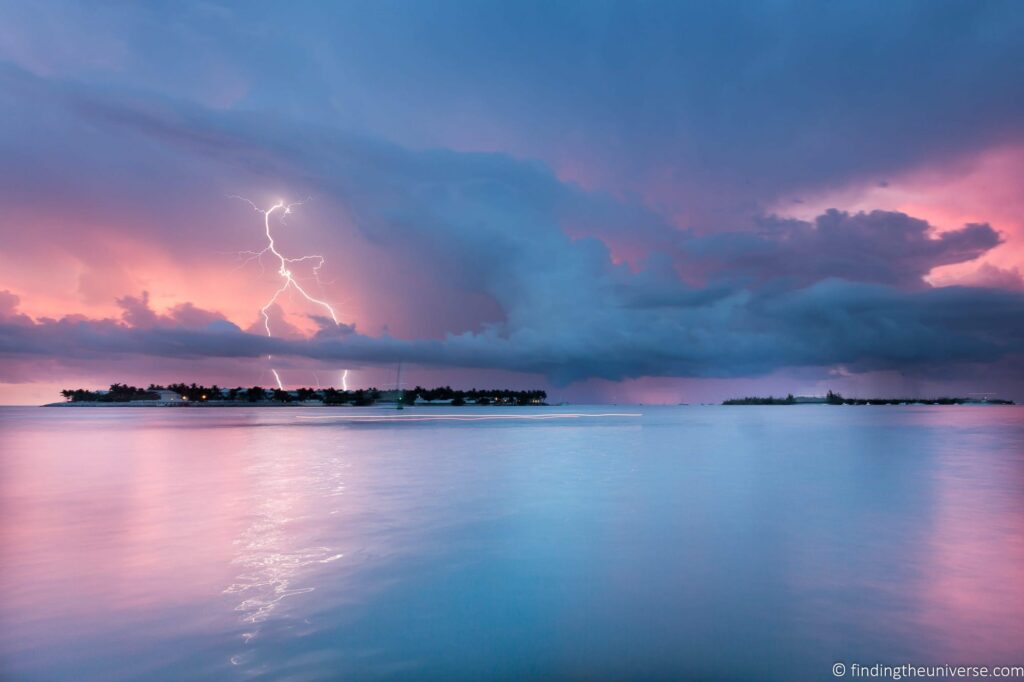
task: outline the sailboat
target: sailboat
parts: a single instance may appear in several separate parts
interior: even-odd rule
[[[401,389],[401,377],[402,363],[400,359],[398,364],[396,380],[396,410],[404,410],[403,399],[403,393]]]

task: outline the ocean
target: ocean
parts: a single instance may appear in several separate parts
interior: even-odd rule
[[[833,680],[833,665],[1024,665],[1024,407],[846,407],[810,406],[746,406],[475,408],[87,409],[0,408],[0,680],[640,679]]]

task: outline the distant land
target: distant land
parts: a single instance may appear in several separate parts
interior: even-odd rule
[[[459,390],[446,386],[429,389],[418,386],[412,389],[383,391],[375,388],[352,390],[340,390],[332,388],[267,389],[259,386],[230,388],[189,384],[151,385],[146,389],[115,382],[107,390],[67,389],[60,391],[65,402],[49,403],[46,407],[109,407],[116,406],[149,407],[224,406],[311,406],[334,405],[370,406],[377,404],[398,406],[411,405],[484,405],[513,406],[546,405],[547,393],[542,390],[477,389]]]
[[[739,405],[788,405],[811,404],[846,405],[1002,405],[1014,405],[1013,401],[986,397],[982,398],[945,397],[935,398],[846,398],[838,393],[829,391],[824,397],[794,396],[790,394],[785,397],[748,397],[726,400],[721,404],[730,406]]]

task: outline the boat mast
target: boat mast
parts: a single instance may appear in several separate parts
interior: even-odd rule
[[[403,394],[401,388],[401,381],[402,361],[399,359],[396,376],[396,409],[400,410],[404,409],[403,402]]]

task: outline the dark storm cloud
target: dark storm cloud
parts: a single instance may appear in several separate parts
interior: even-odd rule
[[[345,5],[302,21],[310,6],[289,7],[291,21],[269,26],[311,25],[301,40],[330,44],[317,73],[330,87],[314,90],[297,32],[261,32],[260,50],[225,41],[250,60],[242,72],[258,74],[234,110],[215,109],[165,57],[148,74],[129,64],[122,82],[71,78],[56,66],[42,76],[13,67],[3,68],[6,158],[0,158],[9,194],[45,201],[56,182],[81,211],[105,210],[165,218],[132,222],[132,235],[179,253],[199,247],[203,234],[189,219],[202,192],[261,179],[344,211],[364,239],[380,247],[388,263],[361,263],[365,270],[416,264],[425,279],[489,298],[501,314],[439,339],[399,339],[326,326],[310,341],[239,332],[215,313],[183,305],[159,316],[142,296],[124,296],[122,320],[28,320],[1,298],[0,352],[12,363],[51,357],[115,361],[120,357],[213,358],[291,358],[504,369],[545,374],[554,381],[649,376],[744,376],[796,365],[844,365],[852,369],[928,369],[951,363],[989,363],[1022,353],[1024,296],[984,289],[929,289],[922,279],[935,266],[972,260],[998,244],[997,231],[981,223],[936,236],[924,222],[900,213],[827,213],[812,223],[765,218],[754,224],[725,221],[797,187],[826,186],[998,142],[1018,134],[1023,106],[1018,13],[1007,4],[805,5],[771,4],[430,4],[427,23],[423,6]],[[433,147],[474,133],[480,125],[497,140],[511,127],[508,149],[544,159],[550,150],[593,153],[617,180],[608,193],[592,192],[559,180],[548,164],[499,153],[467,153]],[[680,199],[722,219],[681,234],[659,213],[633,198],[656,173]],[[406,310],[421,306],[420,291],[409,286],[400,299]],[[632,267],[613,258],[617,249],[638,247]],[[150,92],[153,75],[168,76],[161,96]],[[341,81],[344,77],[374,85],[361,90]],[[460,117],[462,105],[479,115]]]
[[[332,318],[325,316],[312,314],[307,317],[317,324],[318,328],[315,334],[315,338],[319,339],[338,338],[345,337],[354,334],[357,328],[354,324],[336,323]]]
[[[811,224],[765,218],[758,231],[702,236],[680,233],[645,208],[560,182],[544,166],[499,155],[435,150],[413,151],[392,144],[312,126],[300,130],[267,117],[212,112],[155,98],[125,97],[69,86],[55,100],[95,129],[123,141],[128,149],[155,143],[179,156],[182,168],[204,165],[228,173],[258,171],[343,205],[367,240],[414,256],[436,278],[492,297],[504,317],[438,341],[363,336],[347,326],[310,340],[288,340],[209,326],[218,315],[183,305],[159,317],[144,297],[122,297],[123,321],[69,319],[5,325],[0,333],[0,352],[10,357],[112,358],[120,354],[169,357],[299,357],[358,362],[394,362],[539,372],[560,383],[593,376],[612,379],[643,376],[733,376],[768,372],[784,366],[841,364],[868,369],[921,367],[944,363],[992,361],[1021,351],[1024,298],[1019,294],[976,289],[904,290],[922,287],[921,277],[937,265],[969,260],[998,244],[998,235],[987,225],[971,225],[935,238],[925,222],[897,213],[848,214],[830,211]],[[585,234],[567,235],[567,223],[600,234],[635,234],[653,246],[639,271],[614,263],[605,242]],[[684,285],[675,268],[685,269],[687,257],[721,276],[708,287]],[[743,283],[775,278],[789,286],[748,290]]]
[[[830,209],[813,222],[767,218],[760,220],[756,231],[725,232],[684,240],[681,247],[683,264],[718,277],[731,276],[762,282],[777,279],[801,286],[832,277],[909,288],[925,286],[924,277],[937,267],[974,260],[1001,243],[999,234],[988,224],[972,224],[934,236],[932,227],[925,221],[898,212],[878,211],[853,214]]]
[[[1024,97],[1024,14],[1013,0],[927,2],[620,2],[604,0],[541,2],[438,0],[427,3],[387,2],[196,4],[81,7],[56,3],[11,4],[1,11],[0,55],[39,74],[74,78],[113,89],[154,90],[208,107],[262,111],[297,124],[328,124],[420,148],[432,146],[501,150],[595,173],[606,189],[656,193],[660,202],[713,221],[756,212],[759,207],[804,188],[834,187],[855,177],[876,180],[898,170],[1021,138]],[[189,142],[201,146],[207,141],[197,134]]]
[[[156,327],[180,327],[188,329],[200,329],[207,328],[218,323],[225,323],[229,324],[223,315],[217,312],[201,309],[189,302],[174,305],[166,314],[157,314],[150,306],[148,292],[143,291],[139,297],[128,295],[118,299],[117,303],[122,310],[122,318],[128,326],[141,329]]]
[[[552,319],[515,328],[454,335],[438,341],[368,337],[353,333],[336,339],[283,340],[214,325],[199,330],[180,326],[133,327],[116,320],[44,320],[30,324],[8,317],[0,321],[0,354],[14,365],[41,357],[98,361],[127,357],[193,358],[256,358],[267,355],[360,363],[405,362],[434,366],[502,369],[543,374],[559,384],[588,377],[615,379],[643,376],[738,376],[765,373],[784,366],[843,364],[854,371],[890,369],[922,370],[959,363],[992,363],[1024,352],[1024,295],[1003,291],[952,287],[915,293],[833,280],[794,292],[763,295],[739,293],[712,304],[644,310],[620,307],[608,308],[583,328],[567,327]]]
[[[679,231],[642,206],[560,182],[543,166],[497,154],[459,153],[441,150],[413,151],[375,140],[307,126],[298,140],[288,127],[250,116],[207,113],[154,100],[144,103],[74,91],[67,94],[66,105],[119,134],[138,134],[227,167],[251,168],[325,191],[344,202],[369,240],[396,245],[409,242],[469,286],[477,287],[520,257],[534,264],[533,279],[547,279],[546,260],[556,260],[568,267],[573,261],[561,258],[566,229],[582,233],[576,252],[599,261],[608,259],[604,245],[585,238],[590,235],[614,245],[630,240],[650,254],[669,254],[679,258],[679,267],[706,275],[761,281],[780,279],[802,286],[831,277],[910,288],[923,286],[923,277],[936,267],[974,260],[1002,242],[998,233],[988,224],[973,224],[937,235],[927,222],[898,212],[849,213],[831,209],[811,222],[763,216],[753,227],[704,235]]]

